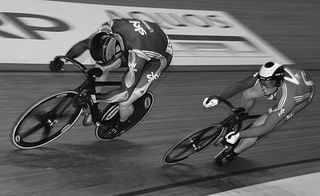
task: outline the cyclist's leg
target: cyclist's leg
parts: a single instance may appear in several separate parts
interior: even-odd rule
[[[219,166],[224,166],[231,162],[237,155],[255,144],[258,140],[260,138],[243,138],[238,142],[233,145],[233,146],[226,148],[218,154],[215,158],[215,164]],[[254,121],[252,126],[258,126],[264,123],[267,117],[267,115],[265,114],[261,116]]]
[[[242,138],[238,144],[234,149],[234,152],[239,154],[240,153],[254,145],[256,142],[261,141],[264,137],[263,135],[262,137],[244,138]],[[267,114],[263,114],[254,121],[251,127],[255,127],[264,124],[264,123],[267,118]]]
[[[257,98],[265,97],[261,88],[261,87],[257,81],[256,84],[252,87],[244,91],[243,95],[241,99],[241,106],[245,108],[248,113],[250,109],[254,107]],[[258,138],[242,138],[234,149],[235,154],[236,153],[239,153],[248,148],[257,142]],[[253,122],[252,126],[258,126],[263,124],[267,117],[266,113],[258,118]]]
[[[103,72],[101,76],[96,78],[95,77],[95,81],[99,82],[103,82],[107,81],[110,70],[112,70],[119,67],[121,65],[121,61],[119,60],[118,62],[118,60],[114,62],[112,66],[108,66],[108,67],[101,66],[97,64],[94,65],[95,68],[100,68]],[[88,126],[93,125],[92,118],[91,114],[89,113],[87,114],[85,114],[85,116],[82,122],[84,126]],[[103,87],[101,86],[97,86],[95,87],[96,93],[102,93],[103,89]]]
[[[108,76],[109,72],[110,71],[101,66],[97,64],[95,64],[94,67],[96,68],[100,68],[103,72],[103,74],[99,77],[95,78],[95,81],[102,82],[107,81]],[[83,125],[85,126],[89,126],[93,125],[92,116],[90,113],[86,113],[84,118],[82,122]],[[95,87],[96,93],[101,93],[102,91],[102,86],[97,86]]]
[[[239,153],[244,151],[252,146],[258,142],[259,142],[266,136],[264,135],[259,137],[253,138],[242,138],[239,143],[234,150],[234,152]],[[312,101],[305,101],[300,104],[296,105],[288,115],[281,121],[277,124],[277,128],[279,126],[290,119],[296,114],[307,106]],[[252,127],[258,126],[262,125],[265,121],[267,117],[267,114],[265,114],[256,119],[257,120],[253,123]]]
[[[119,102],[119,110],[120,118],[120,122],[124,122],[125,121],[131,116],[134,111],[134,108],[132,103],[139,98],[139,97],[134,94],[134,92],[133,92],[129,99],[127,101],[123,102]]]
[[[250,109],[254,107],[256,100],[256,99],[264,96],[263,91],[262,91],[260,86],[257,82],[253,87],[250,88],[245,90],[241,98],[241,107],[245,108],[248,113]]]
[[[305,101],[295,106],[289,114],[281,121],[277,124],[277,127],[281,125],[285,122],[292,118],[295,115],[300,111],[305,108],[305,107],[311,103],[311,101]]]
[[[167,68],[169,64],[167,62],[169,61],[165,60],[157,60],[153,61],[147,62],[144,68],[140,79],[131,95],[126,101],[122,102],[119,103],[120,121],[123,122],[127,120],[130,117],[134,110],[133,106],[133,102],[135,101],[143,95],[144,95],[152,82],[159,77],[160,77],[162,71]]]
[[[102,75],[101,76],[96,78],[95,81],[99,82],[103,82],[107,81],[108,76],[109,72],[110,71],[104,71]],[[101,88],[103,88],[102,86],[96,86],[95,89],[96,89],[96,93],[100,93],[104,90]]]

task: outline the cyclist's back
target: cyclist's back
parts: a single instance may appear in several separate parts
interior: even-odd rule
[[[297,103],[303,101],[303,99],[298,99],[299,97],[303,98],[308,98],[309,93],[313,90],[314,86],[314,85],[309,76],[304,71],[290,67],[285,67],[285,72],[284,83],[286,84],[287,88],[288,96],[291,96],[296,99]]]
[[[277,104],[270,108],[268,112],[269,112],[269,120],[265,122],[268,124],[271,126],[279,125],[281,124],[295,115],[299,111],[307,105],[309,104],[312,98],[314,89],[314,85],[309,76],[302,70],[301,70],[286,66],[284,69],[284,78],[283,83],[280,89],[279,96],[276,96],[275,99]]]
[[[138,20],[132,19],[114,19],[110,25],[113,33],[118,33],[123,37],[126,50],[140,51],[147,56],[149,60],[152,59],[159,59],[161,56],[166,57],[171,53],[167,51],[168,47],[168,39],[166,35],[157,24],[145,21]]]

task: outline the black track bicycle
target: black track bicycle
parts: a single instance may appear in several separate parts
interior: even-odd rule
[[[95,136],[100,140],[105,141],[121,135],[134,127],[146,117],[153,105],[154,97],[151,91],[148,91],[141,97],[133,103],[135,109],[133,113],[126,122],[125,128],[115,135],[116,129],[116,123],[120,120],[118,103],[111,103],[102,109],[98,107],[99,102],[96,102],[96,86],[121,86],[121,81],[104,81],[106,82],[95,81],[95,78],[100,77],[103,73],[101,69],[97,68],[91,68],[89,69],[79,62],[65,56],[59,56],[58,58],[63,59],[74,65],[84,74],[86,78],[82,84],[74,90],[67,90],[52,94],[41,99],[34,103],[22,113],[15,123],[11,132],[11,139],[13,144],[20,149],[31,149],[39,147],[49,143],[58,138],[70,129],[84,112],[85,110],[89,110],[92,117],[92,121],[95,126]]]
[[[245,120],[258,118],[261,115],[250,115],[245,112],[244,108],[236,108],[228,101],[218,96],[213,96],[221,102],[228,106],[231,112],[229,116],[222,121],[218,123],[210,125],[207,127],[193,132],[189,134],[170,148],[165,154],[163,158],[163,163],[169,165],[175,164],[201,152],[212,144],[216,146],[220,146],[225,147],[216,157],[222,152],[231,148],[231,146],[225,143],[224,138],[229,132],[236,132],[240,131]],[[246,128],[252,125],[250,124]]]

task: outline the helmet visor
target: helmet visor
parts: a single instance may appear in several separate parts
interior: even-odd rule
[[[263,80],[259,79],[259,83],[261,87],[262,86],[268,88],[272,88],[276,87],[276,81],[274,80]]]

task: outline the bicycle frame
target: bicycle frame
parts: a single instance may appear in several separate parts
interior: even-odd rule
[[[231,131],[236,132],[240,131],[242,126],[242,122],[249,119],[253,119],[258,117],[261,115],[250,115],[246,113],[244,108],[235,108],[229,101],[218,96],[212,96],[215,98],[227,105],[232,113],[223,120],[221,122],[212,124],[204,128],[194,131],[190,133],[170,148],[165,154],[162,161],[166,164],[174,164],[181,161],[186,159],[208,148],[212,143],[216,146],[222,146],[226,149],[231,146],[224,141],[225,135]],[[251,124],[248,125],[251,126]]]
[[[114,126],[118,119],[118,113],[119,107],[117,102],[110,103],[103,109],[98,107],[99,103],[96,99],[96,87],[101,86],[120,86],[122,82],[116,81],[95,81],[98,77],[102,76],[103,72],[100,68],[93,68],[87,69],[84,65],[73,59],[63,56],[58,57],[76,66],[87,78],[74,90],[63,91],[49,95],[39,100],[27,108],[18,118],[11,132],[12,137],[11,138],[13,144],[20,149],[33,149],[44,145],[58,138],[71,128],[80,116],[84,109],[88,109],[92,117],[92,121],[95,126],[95,135],[100,140],[105,141],[119,136],[135,126],[146,116],[152,107],[153,100],[153,96],[151,92],[148,92],[138,99],[134,104],[140,108],[140,112],[135,115],[138,115],[129,122],[125,128],[121,129],[117,134],[113,126]]]
[[[225,119],[219,123],[222,127],[222,129],[226,128],[221,135],[222,136],[223,136],[232,131],[234,131],[239,132],[242,127],[242,122],[246,120],[258,118],[258,117],[262,115],[250,115],[247,113],[246,113],[244,108],[236,108],[228,101],[221,97],[217,96],[215,96],[217,99],[227,105],[232,113],[231,115],[230,115]],[[235,125],[239,125],[238,128],[238,130],[233,130]],[[249,126],[245,128],[245,129],[249,127],[250,125]]]
[[[92,116],[92,120],[94,124],[95,124],[101,120],[101,116],[98,108],[99,102],[96,102],[96,87],[101,86],[120,86],[122,82],[118,81],[95,81],[96,78],[101,76],[104,72],[102,70],[98,68],[94,68],[88,69],[82,64],[76,60],[69,58],[65,56],[58,56],[58,58],[63,59],[64,59],[68,62],[72,63],[74,65],[85,75],[87,79],[77,88],[74,90],[80,94],[74,98],[78,98],[84,90],[88,90],[90,94],[92,102],[91,100],[89,103],[89,109]]]

